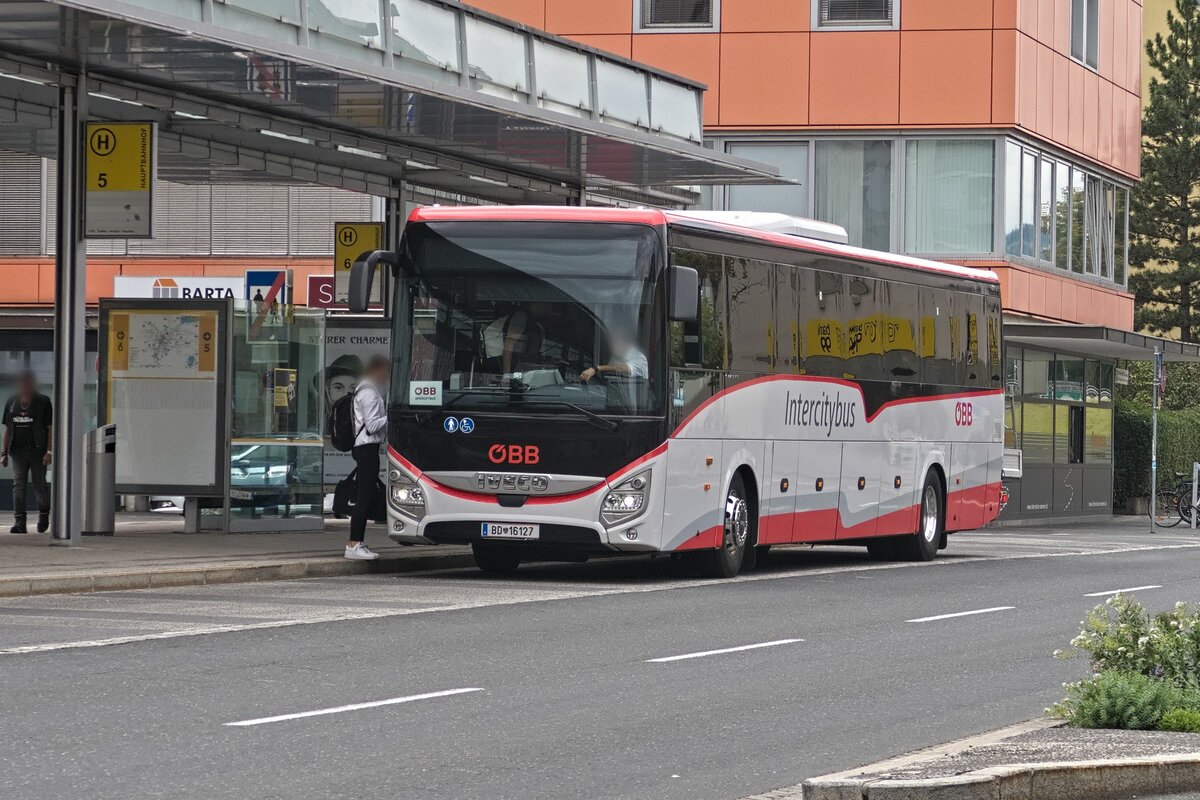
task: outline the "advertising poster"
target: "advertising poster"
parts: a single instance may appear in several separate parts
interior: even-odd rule
[[[276,411],[292,413],[296,413],[297,387],[297,369],[275,368],[273,372],[273,405]]]
[[[323,373],[315,376],[310,390],[320,399],[317,407],[322,409],[323,419],[328,418],[328,411],[337,400],[354,390],[369,359],[375,354],[390,356],[390,326],[388,321],[381,318],[343,317],[331,316],[327,319],[325,353],[326,365]],[[333,448],[326,431],[324,461],[324,482],[329,488],[348,476],[355,467],[351,453],[342,453]],[[386,469],[386,460],[381,460],[381,477]]]

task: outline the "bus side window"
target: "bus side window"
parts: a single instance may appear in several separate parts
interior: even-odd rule
[[[850,276],[846,280],[847,317],[846,326],[846,374],[856,379],[874,381],[883,379],[883,341],[880,288],[879,279]]]
[[[804,374],[803,342],[803,324],[800,314],[805,289],[804,282],[807,276],[811,281],[811,272],[787,264],[775,264],[776,301],[775,308],[776,351],[778,356],[777,371],[785,373]]]
[[[988,364],[986,385],[992,388],[1000,388],[1003,384],[1002,371],[1003,363],[1001,357],[1001,314],[999,301],[994,298],[989,297],[984,299],[984,315],[986,319],[987,351]]]
[[[986,327],[983,298],[975,294],[964,294],[965,306],[965,332],[966,368],[965,385],[973,387],[984,387],[988,385],[992,368],[988,361],[988,353],[986,339]]]
[[[800,314],[804,361],[806,374],[828,377],[843,378],[845,371],[845,322],[843,318],[843,282],[840,274],[815,270],[806,270],[805,292],[802,298]]]
[[[728,280],[730,369],[736,372],[750,375],[772,373],[776,368],[778,338],[774,309],[773,265],[762,261],[727,257],[725,261]]]
[[[949,301],[950,292],[921,288],[919,292],[919,350],[922,360],[922,381],[927,384],[949,386],[958,384],[957,373],[951,345],[951,309]]]
[[[884,370],[883,380],[916,383],[921,380],[920,371],[921,364],[917,343],[917,328],[919,321],[918,289],[912,285],[894,281],[884,281],[882,288],[883,299],[881,312],[883,332]]]
[[[700,279],[699,319],[694,322],[671,322],[671,366],[677,368],[706,369],[716,370],[724,368],[725,350],[725,336],[724,331],[725,317],[722,287],[723,258],[719,255],[676,249],[671,251],[671,264],[696,268]]]

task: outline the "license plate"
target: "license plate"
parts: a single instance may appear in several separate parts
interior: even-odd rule
[[[539,540],[540,532],[540,526],[536,524],[504,523],[482,523],[482,538],[492,539]]]

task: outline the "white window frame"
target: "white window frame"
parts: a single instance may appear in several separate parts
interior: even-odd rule
[[[811,30],[816,31],[886,31],[899,29],[902,10],[902,0],[893,0],[893,10],[891,24],[856,24],[836,23],[820,24],[820,10],[821,0],[811,0],[810,4],[811,14]]]
[[[721,6],[722,0],[712,0],[712,22],[708,25],[683,25],[679,26],[659,25],[643,25],[643,16],[644,4],[654,0],[633,0],[633,21],[635,33],[695,33],[720,32]],[[577,0],[581,3],[586,0]]]
[[[1093,21],[1088,14],[1088,8],[1093,0],[1079,0],[1079,4],[1082,9],[1082,58],[1076,56],[1074,52],[1074,37],[1076,22],[1076,2],[1071,0],[1069,8],[1069,31],[1071,40],[1069,48],[1069,57],[1074,61],[1093,71],[1098,72],[1101,58],[1100,47],[1100,35],[1099,6],[1105,0],[1094,0],[1096,8],[1096,19]],[[1094,46],[1095,52],[1095,64],[1088,60],[1089,50]],[[1090,35],[1093,31],[1094,21],[1094,35]]]

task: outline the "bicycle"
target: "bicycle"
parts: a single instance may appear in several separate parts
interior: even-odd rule
[[[1175,487],[1161,488],[1156,492],[1152,518],[1152,522],[1156,527],[1171,528],[1176,526],[1185,521],[1190,523],[1193,507],[1191,502],[1192,488],[1190,478],[1186,473],[1175,472],[1176,483]]]

